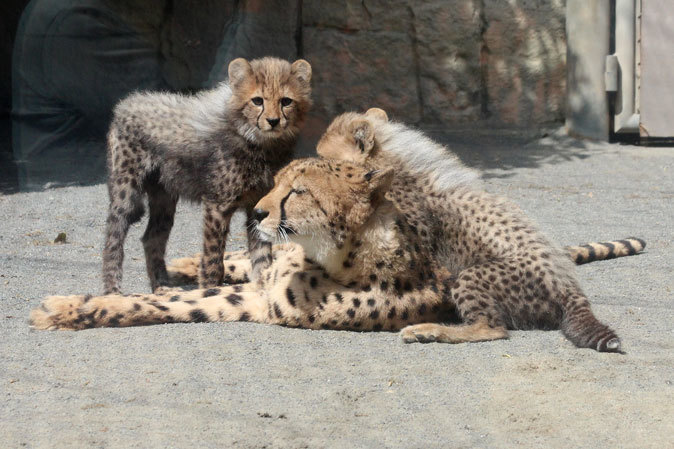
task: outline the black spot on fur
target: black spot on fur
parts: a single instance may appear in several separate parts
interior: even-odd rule
[[[109,327],[119,327],[120,323],[120,319],[123,318],[123,314],[119,313],[109,319],[108,324]]]
[[[190,317],[193,322],[208,322],[208,317],[206,313],[201,309],[194,309],[189,312]]]
[[[286,296],[289,303],[292,307],[295,307],[296,303],[295,302],[295,295],[292,290],[291,288],[287,288],[286,291]]]
[[[427,310],[427,308],[426,304],[421,304],[418,309],[418,313],[419,315],[423,315],[426,314]]]
[[[283,314],[278,304],[276,303],[274,303],[274,312],[277,318],[283,318],[284,315]]]
[[[180,300],[180,296],[179,295],[176,295],[172,296],[169,300],[169,302],[175,302]]]
[[[214,296],[219,294],[221,290],[218,288],[211,288],[204,291],[203,295],[204,299],[206,297]]]
[[[246,312],[244,312],[240,315],[239,320],[240,321],[250,321],[250,315]]]
[[[235,306],[236,306],[240,305],[243,300],[243,299],[240,295],[231,293],[233,294],[229,294],[226,298],[229,303]]]

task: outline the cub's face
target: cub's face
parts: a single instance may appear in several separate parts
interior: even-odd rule
[[[268,57],[251,61],[240,58],[231,62],[228,69],[230,85],[232,89],[231,105],[237,112],[236,123],[239,133],[251,142],[261,143],[282,137],[292,137],[297,134],[311,103],[311,90],[310,83],[312,71],[309,63],[304,60],[298,60],[291,64],[281,59]]]
[[[393,170],[371,171],[359,165],[352,163],[311,158],[293,161],[276,175],[274,188],[257,203],[255,209],[259,222],[257,228],[261,238],[270,241],[276,239],[293,239],[301,243],[307,238],[316,240],[332,242],[339,248],[350,234],[356,231],[367,221],[383,198],[384,193],[389,186],[393,175]]]
[[[364,114],[351,112],[345,113],[335,118],[321,138],[317,146],[317,152],[319,156],[330,159],[349,161],[362,164],[366,162],[379,151],[376,133],[377,125],[388,121],[388,117],[382,109],[376,108],[371,108]]]

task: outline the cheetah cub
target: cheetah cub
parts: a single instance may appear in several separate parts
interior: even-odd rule
[[[237,209],[245,209],[251,224],[253,206],[272,186],[274,173],[291,160],[299,129],[311,104],[311,65],[303,60],[289,62],[269,57],[251,61],[240,58],[231,62],[228,68],[229,79],[211,90],[189,96],[169,93],[134,93],[116,106],[108,137],[107,159],[109,174],[108,187],[110,202],[103,256],[104,293],[119,293],[122,276],[123,247],[129,226],[144,215],[143,196],[148,195],[149,221],[142,239],[150,284],[153,291],[168,283],[164,254],[179,197],[203,204],[203,248],[199,277],[200,287],[219,285],[223,279],[223,256],[230,218]],[[252,278],[271,263],[270,243],[259,241],[254,234],[248,233],[248,245],[253,262]]]
[[[469,324],[484,319],[491,328],[526,329],[560,329],[575,345],[603,351],[617,352],[621,350],[620,340],[610,328],[597,320],[590,309],[590,305],[575,277],[573,263],[568,253],[552,244],[517,206],[503,198],[484,192],[477,181],[477,173],[463,165],[456,156],[421,133],[402,124],[389,121],[384,110],[373,108],[365,114],[347,113],[335,119],[319,142],[316,152],[323,157],[362,163],[374,169],[395,169],[396,175],[386,196],[406,218],[403,224],[442,266],[457,275],[450,294],[462,321]],[[422,330],[413,326],[402,331],[405,341],[410,342],[442,335],[446,330],[442,324],[427,324]],[[641,239],[629,239],[613,244],[614,256],[632,254],[646,246]],[[577,263],[582,262],[582,248],[577,248]]]

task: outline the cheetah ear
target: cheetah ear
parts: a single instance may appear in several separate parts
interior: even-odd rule
[[[368,200],[357,201],[350,209],[346,215],[346,224],[351,229],[358,229],[362,224],[366,222],[373,213],[375,209],[381,202],[385,201],[385,193],[389,190],[393,177],[394,171],[391,167],[386,169],[369,171],[362,176],[369,190],[369,195]]]
[[[310,64],[306,60],[300,59],[291,64],[291,73],[296,76],[301,83],[305,85],[309,85],[311,80],[312,73],[312,69]]]
[[[365,181],[369,184],[370,187],[373,192],[378,192],[382,194],[389,190],[391,186],[394,176],[394,169],[389,167],[384,169],[368,171],[364,176]]]
[[[253,72],[252,68],[250,64],[246,59],[242,58],[238,58],[232,61],[231,61],[228,67],[228,74],[231,87],[238,87],[248,79],[249,79],[253,76]]]
[[[355,120],[349,124],[348,130],[354,138],[356,143],[360,149],[360,152],[364,154],[369,154],[373,148],[375,142],[373,125],[368,120],[361,119]]]
[[[366,111],[365,114],[366,116],[378,119],[384,121],[388,121],[389,119],[386,113],[383,109],[378,108],[374,107],[376,108],[371,108]]]

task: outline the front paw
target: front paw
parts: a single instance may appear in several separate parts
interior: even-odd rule
[[[188,284],[195,284],[198,280],[200,261],[200,257],[186,257],[172,260],[167,268],[168,278],[168,286],[176,286]]]
[[[46,298],[39,307],[31,311],[30,316],[30,324],[33,328],[43,330],[52,330],[56,329],[69,330],[73,330],[80,329],[79,310],[83,304],[91,298],[91,295],[73,295],[69,296],[51,296]]]

